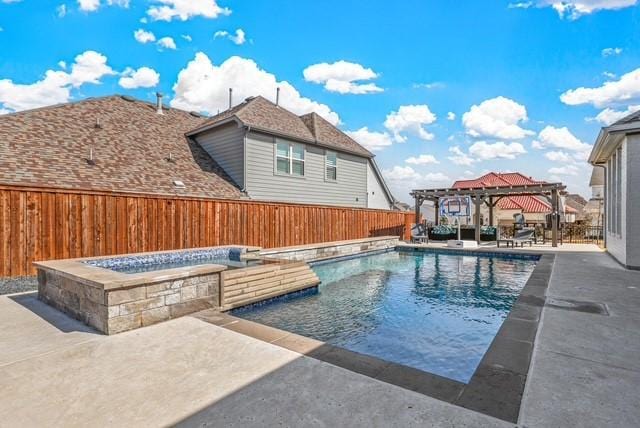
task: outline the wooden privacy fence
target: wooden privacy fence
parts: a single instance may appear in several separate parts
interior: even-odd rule
[[[32,261],[96,256],[232,244],[253,245],[267,248],[388,235],[408,237],[412,213],[391,211],[263,202],[190,198],[175,196],[158,196],[0,186],[0,277],[30,275],[35,273]]]

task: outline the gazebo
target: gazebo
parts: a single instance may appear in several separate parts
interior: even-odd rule
[[[439,202],[441,198],[454,197],[470,197],[474,204],[475,240],[480,243],[480,207],[484,203],[489,207],[489,225],[494,226],[494,208],[500,199],[511,196],[542,196],[548,200],[552,208],[552,247],[558,247],[558,230],[559,192],[565,190],[566,186],[561,183],[537,183],[517,186],[510,185],[504,186],[461,188],[429,189],[414,190],[410,193],[415,201],[415,215],[416,223],[420,223],[420,209],[423,202],[428,200],[433,201],[436,214],[436,225],[438,220]]]

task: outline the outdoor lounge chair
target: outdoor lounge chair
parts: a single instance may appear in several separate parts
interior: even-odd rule
[[[425,227],[421,224],[412,224],[411,231],[411,243],[428,243],[429,240],[427,231]]]
[[[500,243],[502,242],[506,243],[507,249],[511,244],[511,247],[518,247],[518,242],[522,248],[525,243],[529,243],[530,248],[532,246],[533,240],[535,233],[535,229],[523,229],[515,232],[514,237],[512,238],[505,238],[497,240],[497,247],[500,247]]]

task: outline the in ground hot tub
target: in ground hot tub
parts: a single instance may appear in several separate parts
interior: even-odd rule
[[[34,263],[38,271],[38,296],[43,301],[107,334],[114,334],[211,308],[228,309],[247,302],[252,302],[297,290],[318,285],[319,280],[306,263],[284,260],[264,259],[256,256],[257,247],[234,246],[204,248],[79,259],[60,260]]]

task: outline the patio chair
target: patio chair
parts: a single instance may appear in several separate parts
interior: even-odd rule
[[[427,231],[423,224],[412,224],[411,231],[411,243],[428,243],[429,240]]]
[[[526,242],[531,248],[533,240],[535,233],[535,229],[523,229],[515,232],[514,237],[512,238],[505,238],[497,240],[497,247],[500,247],[500,243],[502,242],[506,243],[507,249],[510,244],[512,248],[517,247],[518,242],[522,248]]]

